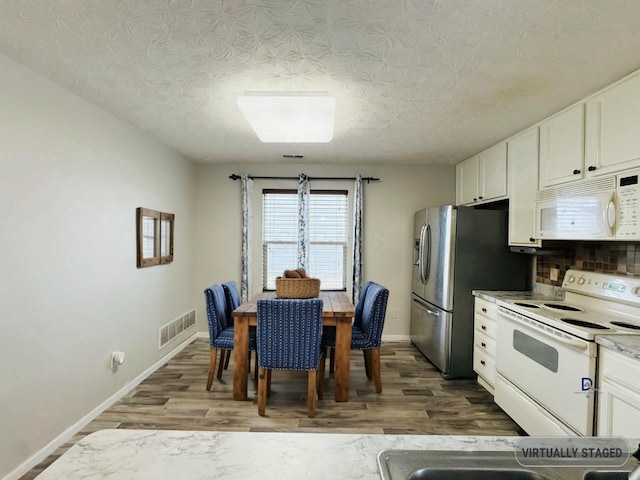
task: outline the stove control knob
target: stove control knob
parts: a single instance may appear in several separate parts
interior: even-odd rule
[[[575,281],[575,277],[572,275],[570,275],[567,280],[568,283],[574,283]]]
[[[583,285],[585,283],[585,279],[584,277],[580,277],[578,280],[578,284],[581,285]]]
[[[640,287],[636,287],[632,290],[632,294],[635,296],[640,296]]]

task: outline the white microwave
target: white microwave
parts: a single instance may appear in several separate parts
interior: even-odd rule
[[[640,169],[615,175],[599,177],[552,189],[536,192],[536,236],[541,239],[584,240],[627,240],[631,241],[640,239]]]

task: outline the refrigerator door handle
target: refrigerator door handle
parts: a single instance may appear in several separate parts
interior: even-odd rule
[[[424,303],[414,298],[413,300],[419,308],[425,311],[429,314],[433,316],[438,316],[439,314],[440,313],[431,309]]]
[[[426,249],[424,249],[422,260],[425,265],[426,263],[426,268],[424,272],[422,272],[423,283],[428,283],[430,275],[431,259],[431,226],[427,223],[425,230],[426,236],[425,234],[426,240]]]
[[[420,280],[423,284],[426,283],[426,279],[424,275],[424,252],[425,232],[428,225],[423,225],[421,229],[420,235],[419,246],[419,258],[418,263]]]

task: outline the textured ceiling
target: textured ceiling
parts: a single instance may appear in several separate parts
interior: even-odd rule
[[[640,67],[640,1],[624,0],[61,0],[1,0],[0,5],[0,51],[122,119],[139,126],[189,158],[199,162],[282,161],[282,154],[304,154],[305,162],[409,164],[457,163],[563,108]],[[337,99],[335,135],[331,144],[261,144],[240,113],[235,98],[247,91],[327,91]]]

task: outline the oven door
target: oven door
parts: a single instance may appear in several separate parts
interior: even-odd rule
[[[593,434],[595,393],[592,387],[595,383],[596,345],[565,333],[500,306],[498,316],[496,366],[499,373],[523,394],[525,398],[529,398],[549,412],[551,417],[562,422],[578,434],[587,436]]]

